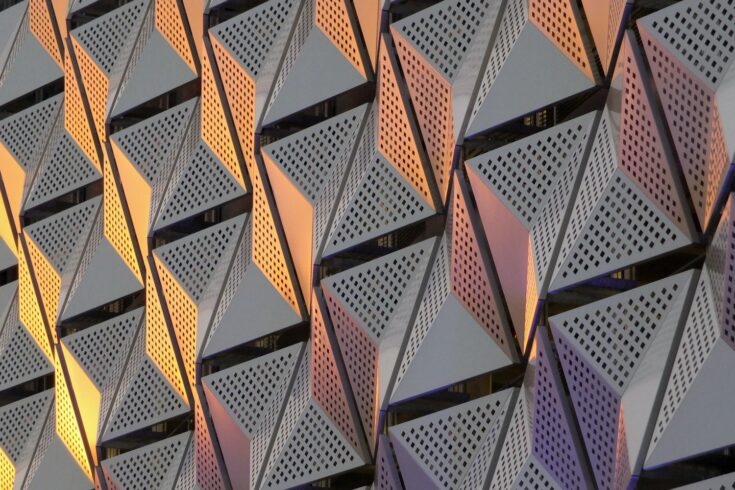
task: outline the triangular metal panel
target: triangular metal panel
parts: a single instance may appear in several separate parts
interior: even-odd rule
[[[367,80],[342,53],[324,34],[320,29],[313,27],[281,87],[265,115],[263,121],[263,125],[269,125],[291,114],[296,113],[329,98],[351,90],[367,82]]]
[[[592,88],[595,84],[588,78],[532,24],[527,23],[523,29],[514,46],[488,90],[484,100],[468,129],[469,136],[498,126],[514,118],[534,111]]]

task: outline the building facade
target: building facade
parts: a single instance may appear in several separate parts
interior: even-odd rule
[[[442,489],[717,489],[735,486],[735,197],[735,0],[1,0],[0,16],[0,490],[267,489],[307,488],[403,490]]]

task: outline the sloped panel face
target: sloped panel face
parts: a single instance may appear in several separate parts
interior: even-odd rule
[[[735,329],[735,3],[731,0],[175,0],[25,0],[0,7],[0,488],[22,490],[374,488],[384,490],[718,488],[733,484]]]

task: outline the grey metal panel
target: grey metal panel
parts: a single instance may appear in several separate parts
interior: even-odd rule
[[[433,324],[423,340],[401,380],[395,387],[391,399],[391,403],[398,403],[414,397],[484,373],[490,372],[511,365],[512,361],[451,293],[445,300]],[[452,359],[449,363],[440,363],[436,361],[441,358]]]
[[[490,88],[486,98],[466,132],[470,135],[495,127],[510,120],[591,88],[595,85],[573,64],[531,23],[527,23],[508,57]]]
[[[79,287],[68,299],[60,316],[62,321],[115,300],[129,295],[142,289],[142,285],[104,236],[96,249]]]
[[[27,484],[26,490],[92,490],[93,486],[86,477],[75,460],[72,457],[58,436],[54,436],[50,445],[43,455],[38,470]]]
[[[163,37],[157,29],[153,29],[147,43],[135,65],[132,74],[116,98],[110,117],[114,118],[128,111],[173,89],[196,79],[198,75],[191,70],[186,63]]]
[[[319,102],[359,86],[367,81],[318,28],[312,28],[308,37],[275,99],[264,116],[263,124],[267,125],[275,122],[291,114],[298,112]]]

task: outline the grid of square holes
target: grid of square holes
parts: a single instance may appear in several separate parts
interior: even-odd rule
[[[359,447],[358,436],[349,406],[347,397],[337,364],[334,351],[330,342],[323,316],[326,312],[322,312],[315,297],[312,299],[311,332],[312,363],[310,377],[312,397],[338,427],[343,435],[347,438],[354,448]]]
[[[312,202],[316,200],[334,172],[345,167],[356,137],[364,107],[362,106],[330,119],[321,123],[282,139],[273,144],[266,146],[264,150],[272,159],[291,179],[294,183]]]
[[[298,2],[294,0],[270,0],[210,29],[210,33],[218,38],[239,63],[245,67],[250,77],[257,78],[279,33],[285,26],[287,20],[293,17],[291,10],[298,7]]]
[[[195,65],[184,23],[186,22],[179,9],[177,0],[155,0],[155,25],[158,30],[190,68],[194,69]]]
[[[0,447],[13,462],[17,463],[23,455],[30,438],[38,428],[38,424],[44,422],[52,399],[52,390],[47,390],[36,395],[30,396],[0,408]]]
[[[634,263],[652,255],[660,254],[686,244],[686,240],[681,232],[622,174],[618,173],[613,177],[610,187],[601,198],[582,235],[582,239],[572,251],[561,271],[561,276],[568,284],[623,267],[625,265]]]
[[[501,433],[505,427],[505,420],[508,415],[508,411],[512,409],[510,405],[511,397],[508,396],[495,420],[489,429],[482,444],[469,465],[463,478],[462,485],[463,489],[485,488],[485,484],[493,457],[500,449],[500,444],[502,444]]]
[[[735,284],[735,198],[731,195],[721,215],[719,224],[710,244],[705,263],[710,273],[714,305],[720,319],[723,337],[735,348]]]
[[[395,36],[395,41],[399,58],[402,64],[409,90],[428,155],[438,187],[444,197],[449,184],[449,178],[454,150],[454,124],[453,119],[452,88],[449,82],[440,76],[434,68],[406,41],[400,36]]]
[[[464,194],[455,178],[452,199],[451,249],[451,276],[452,290],[459,300],[472,314],[480,324],[503,350],[510,356],[513,347],[509,343],[507,336],[507,325],[504,325],[503,318],[496,302],[497,296],[490,283],[489,272],[476,235],[477,231],[470,218],[470,211]]]
[[[115,379],[109,377],[116,369],[117,364],[123,361],[135,336],[134,332],[140,323],[144,311],[140,308],[92,327],[83,330],[64,338],[63,342],[72,354],[76,357],[91,379],[98,387],[102,388]]]
[[[494,490],[502,490],[513,488],[513,484],[528,459],[531,449],[531,435],[530,430],[529,407],[526,401],[524,390],[522,389],[513,408],[510,423],[507,430],[496,466],[489,489]]]
[[[186,410],[184,403],[155,365],[148,358],[144,357],[139,365],[129,365],[128,369],[134,370],[134,376],[126,390],[119,393],[122,398],[111,416],[105,435],[105,439],[111,439],[154,424],[179,414]]]
[[[557,362],[552,351],[546,347],[545,342],[538,342],[538,347],[534,389],[533,434],[532,445],[534,454],[562,485],[566,489],[582,489],[586,487],[578,455],[574,446],[571,430],[570,423],[563,405],[563,388],[560,382]]]
[[[66,131],[62,131],[60,137],[56,142],[48,158],[43,164],[34,182],[34,186],[30,193],[26,207],[30,208],[55,198],[100,179],[101,175],[89,160],[77,144]]]
[[[611,136],[609,115],[605,111],[600,121],[581,182],[579,189],[575,197],[574,205],[564,236],[554,274],[558,274],[562,264],[562,260],[566,258],[580,236],[586,223],[594,211],[597,203],[615,171],[617,164],[617,159],[615,155],[615,146]]]
[[[235,129],[244,154],[247,171],[252,174],[255,170],[254,158],[255,150],[255,108],[256,86],[255,80],[245,72],[228,51],[215,41],[213,44],[215,57],[218,64],[224,90],[231,112]],[[237,159],[223,161],[239,182],[243,180]],[[213,131],[221,131],[226,125],[226,120],[222,119],[223,126],[216,127]],[[217,100],[216,104],[223,104]]]
[[[476,117],[500,71],[522,31],[526,23],[528,15],[528,0],[509,0],[506,5],[496,39],[492,45],[490,57],[482,79],[476,101],[472,113],[472,120]]]
[[[542,284],[548,273],[553,272],[549,267],[553,267],[552,260],[554,248],[560,239],[560,234],[564,221],[564,217],[574,198],[574,185],[583,165],[583,157],[587,147],[593,116],[589,115],[583,123],[584,129],[579,138],[579,142],[566,163],[562,168],[548,199],[540,209],[531,232],[531,243],[536,275],[538,284]]]
[[[643,359],[647,350],[664,324],[664,320],[686,285],[686,276],[678,275],[656,282],[571,311],[550,320],[553,325],[558,327],[558,332],[567,338],[568,342],[586,354],[587,359],[618,393],[622,393]]]
[[[146,352],[168,380],[180,394],[184,393],[184,383],[174,351],[174,346],[167,326],[158,292],[155,287],[151,272],[146,269],[145,303],[146,312],[145,341]]]
[[[220,468],[213,446],[213,435],[209,431],[202,408],[198,401],[198,397],[195,397],[195,408],[194,412],[195,430],[195,452],[196,482],[199,488],[203,490],[225,490],[225,485],[222,476],[223,469]]]
[[[353,65],[360,73],[364,73],[364,69],[355,35],[355,30],[351,24],[346,0],[316,0],[316,8],[315,23],[322,31]]]
[[[374,385],[378,375],[378,363],[379,351],[371,336],[366,332],[350,314],[340,301],[329,292],[325,292],[329,313],[332,320],[338,341],[342,358],[346,368],[350,384],[352,388],[365,433],[372,440],[375,424],[375,409],[376,403]]]
[[[202,59],[201,92],[202,101],[201,114],[201,138],[212,150],[235,178],[241,177],[238,160],[234,144],[233,136],[229,130],[222,99],[220,97],[213,71],[215,69],[214,60],[210,60],[206,50],[201,53]],[[213,42],[214,50],[218,49],[218,44]],[[237,76],[236,71],[230,75]]]
[[[36,344],[49,360],[52,359],[50,340],[46,329],[39,302],[35,292],[26,256],[24,253],[19,253],[18,257],[19,291],[19,317],[21,324],[25,326]]]
[[[474,158],[467,163],[468,167],[474,170],[483,177],[484,183],[505,203],[513,209],[515,215],[529,228],[535,222],[536,215],[545,208],[551,194],[565,184],[561,177],[565,174],[572,156],[579,156],[576,152],[583,140],[587,120],[574,120],[558,125],[536,134]]]
[[[271,405],[279,400],[278,393],[286,390],[294,370],[302,344],[294,345],[220,371],[204,378],[204,383],[222,402],[245,435],[252,438],[258,426],[264,422],[263,416],[269,409]]]
[[[433,214],[432,210],[415,190],[409,186],[402,176],[381,157],[377,157],[372,163],[352,196],[352,201],[342,215],[342,219],[335,227],[330,238],[330,246],[344,249],[388,233],[402,227],[428,217]]]
[[[283,246],[276,227],[276,210],[268,198],[259,172],[254,173],[253,188],[252,239],[252,252],[253,260],[285,300],[291,305],[294,310],[298,311],[297,293],[288,268]]]
[[[65,90],[64,119],[64,126],[71,136],[98,169],[100,165],[97,160],[97,151],[91,127],[85,111],[84,103],[81,93],[80,82],[76,76],[69,51],[65,51],[64,58],[64,72],[65,76],[64,81]]]
[[[226,202],[243,194],[242,189],[208,146],[204,142],[199,142],[191,159],[184,163],[184,167],[167,194],[165,201],[159,216],[157,225],[161,227],[191,216]]]
[[[195,382],[196,360],[196,345],[198,322],[198,310],[197,306],[177,282],[175,278],[156,261],[156,265],[159,271],[162,287],[173,328],[176,344],[175,348],[180,352],[185,371],[191,384]]]
[[[160,185],[159,181],[166,179],[174,162],[182,141],[185,135],[189,120],[193,113],[196,99],[176,106],[153,117],[117,133],[114,137],[116,143],[125,153],[133,164],[152,187]]]
[[[90,130],[96,134],[100,141],[106,141],[106,127],[105,123],[106,115],[106,106],[110,88],[110,82],[109,75],[105,74],[101,68],[95,63],[87,52],[81,47],[76,39],[72,37],[72,45],[73,45],[80,76],[80,85],[84,87],[85,94],[91,115]],[[83,106],[80,110],[84,111]]]
[[[0,352],[0,389],[6,389],[52,372],[52,368],[47,359],[24,327],[20,324],[6,325],[0,338],[0,344],[5,346]]]
[[[292,388],[287,398],[285,408],[273,438],[268,460],[263,473],[263,478],[267,481],[281,460],[280,456],[286,447],[294,430],[301,419],[309,403],[309,380],[311,359],[310,354],[310,347],[307,345],[303,356],[297,368]],[[261,480],[259,487],[263,488],[265,482]],[[262,461],[264,455],[257,458],[258,462]],[[257,451],[264,451],[267,447],[261,447]]]
[[[34,241],[51,265],[60,273],[64,271],[75,248],[81,239],[85,239],[87,235],[101,203],[101,198],[93,198],[69,209],[26,227],[25,231],[28,235]]]
[[[561,490],[561,487],[550,476],[544,467],[531,458],[523,469],[519,472],[519,476],[515,483],[513,488],[520,490]]]
[[[624,69],[624,92],[622,106],[620,137],[620,163],[637,184],[642,187],[674,223],[681,224],[683,220],[683,214],[674,183],[671,168],[671,162],[667,159],[654,117],[655,117],[643,83],[641,74],[632,52],[633,47],[626,41]]]
[[[611,486],[614,475],[617,442],[619,409],[620,398],[596,370],[587,363],[563,337],[558,337],[557,343],[564,372],[587,451],[597,483],[602,489]]]
[[[186,449],[189,433],[186,433],[166,439],[157,443],[140,448],[109,459],[102,464],[105,469],[105,479],[109,488],[117,490],[144,490],[158,488],[171,488],[164,483],[173,484],[173,478],[178,470]]]
[[[712,151],[724,144],[724,135],[718,123],[719,115],[714,102],[712,92],[673,56],[667,51],[660,47],[657,41],[644,35],[644,44],[672,137],[695,208],[702,223],[709,212],[716,191],[708,192],[713,180],[718,181],[714,184],[719,186],[719,179],[715,177],[727,164],[728,157],[722,151]]]
[[[104,74],[109,76],[113,71],[118,58],[127,42],[129,36],[135,32],[134,28],[148,7],[148,0],[135,0],[95,19],[72,31],[73,36],[78,39],[84,49],[102,70]]]
[[[284,54],[279,71],[272,90],[265,113],[269,111],[273,105],[298,57],[304,44],[312,31],[314,23],[315,9],[315,0],[307,0],[303,2],[302,9],[296,22],[296,26]]]
[[[402,490],[402,486],[393,454],[389,438],[384,435],[380,435],[379,438],[376,461],[375,479],[374,486],[375,490]]]
[[[456,75],[479,30],[488,12],[492,8],[493,0],[452,0],[442,2],[438,5],[424,10],[395,24],[394,27],[405,39],[413,44],[422,56],[432,63],[445,79],[451,82]]]
[[[384,45],[380,50],[378,92],[378,147],[380,151],[386,158],[427,202],[432,202],[430,185],[424,170],[418,146],[419,143],[414,133],[404,101],[404,97],[397,79],[397,69],[387,49]]]
[[[658,35],[658,39],[667,46],[669,50],[674,51],[713,86],[718,84],[732,60],[735,49],[735,25],[732,21],[735,17],[735,4],[730,0],[688,0],[672,6],[659,12],[651,21],[651,27]]]
[[[451,489],[458,488],[461,484],[467,467],[473,459],[492,427],[497,423],[509,395],[509,391],[504,391],[484,397],[392,427],[391,434],[415,460],[421,463],[438,488]]]
[[[344,439],[316,405],[310,403],[294,429],[281,454],[279,460],[270,473],[270,477],[264,482],[263,488],[284,489],[293,488],[298,485],[310,482],[326,476],[332,473],[336,473],[353,468],[362,464],[355,452]]]
[[[75,414],[75,410],[66,380],[58,358],[55,360],[55,411],[56,432],[79,466],[91,482],[92,479],[90,462],[88,458],[78,419]]]
[[[155,253],[162,263],[178,283],[191,297],[196,304],[201,300],[216,273],[229,258],[224,252],[232,249],[242,227],[243,223],[242,217],[235,217],[221,223],[158,248]]]
[[[329,277],[323,284],[348,306],[351,313],[370,334],[378,341],[398,309],[410,284],[423,274],[430,252],[432,241],[426,241]]]
[[[674,363],[651,441],[651,447],[654,447],[665,430],[707,358],[717,342],[719,337],[717,315],[713,301],[711,284],[708,270],[705,266],[701,273],[678,350]]]
[[[48,3],[43,0],[30,0],[28,14],[30,32],[34,34],[46,51],[54,60],[58,65],[62,65],[61,55],[55,34],[53,21],[48,7]]]
[[[41,156],[41,152],[51,132],[64,99],[64,95],[57,95],[33,106],[21,112],[6,118],[0,122],[0,141],[7,150],[16,158],[17,164],[27,171],[33,171]]]
[[[398,372],[394,386],[398,386],[405,375],[434,322],[449,293],[450,287],[449,278],[450,274],[447,238],[445,235],[441,240],[434,260],[425,291],[420,303],[416,317],[411,330],[409,338]]]
[[[530,0],[529,4],[530,18],[539,29],[584,73],[591,77],[591,71],[587,59],[585,49],[573,9],[572,1],[568,0]]]

